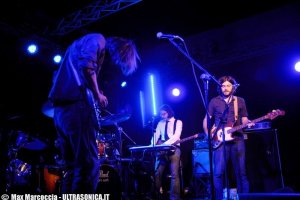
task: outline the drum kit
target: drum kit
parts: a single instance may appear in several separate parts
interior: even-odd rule
[[[55,155],[50,155],[53,162],[49,163],[45,155],[53,146],[58,151],[58,146],[55,141],[53,145],[47,141],[22,131],[13,131],[9,134],[8,147],[8,158],[9,160],[6,169],[6,193],[34,193],[57,194],[60,192],[61,184],[61,179],[63,175],[63,163],[60,158],[59,153]],[[113,190],[114,195],[121,195],[121,176],[119,164],[122,152],[121,138],[120,137],[122,129],[118,126],[119,134],[112,133],[104,129],[100,130],[97,135],[96,142],[98,149],[98,157],[101,161],[100,171],[100,175],[97,190],[99,192]],[[129,119],[131,115],[125,114],[110,114],[110,115],[101,119],[101,124],[104,126],[116,125],[119,123]],[[42,107],[43,114],[48,117],[53,118],[54,112],[50,104],[47,102]],[[116,189],[118,189],[120,193],[116,194]]]
[[[47,152],[50,146],[47,140],[39,138],[25,132],[17,130],[18,131],[12,131],[9,133],[8,146],[8,163],[6,169],[6,177],[7,181],[6,188],[6,192],[11,193],[19,193],[30,192],[34,193],[38,191],[42,187],[41,183],[39,179],[40,175],[40,170],[45,167],[45,160],[50,160],[47,156]]]

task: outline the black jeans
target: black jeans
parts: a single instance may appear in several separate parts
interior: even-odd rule
[[[249,192],[249,183],[246,175],[245,156],[245,144],[243,139],[239,139],[239,140],[227,142],[222,144],[219,148],[214,151],[214,181],[216,197],[216,200],[222,200],[223,198],[223,181],[225,170],[225,164],[227,164],[229,160],[229,158],[232,162],[237,183],[237,191],[240,193],[244,193]],[[225,162],[223,149],[225,146],[225,150],[226,160]]]
[[[62,193],[95,193],[98,182],[100,170],[100,162],[98,158],[98,151],[96,143],[96,135],[94,111],[85,101],[77,101],[79,102],[74,102],[68,105],[59,106],[55,107],[54,122],[56,127],[62,155],[65,165],[65,169],[62,180],[62,187],[61,189]]]

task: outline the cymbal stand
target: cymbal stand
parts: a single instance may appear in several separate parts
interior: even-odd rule
[[[136,145],[136,142],[131,139],[124,131],[122,127],[117,124],[119,123],[114,123],[114,124],[118,131],[119,135],[119,158],[117,158],[118,167],[121,183],[123,182],[123,169],[121,161],[123,156],[123,143],[122,134],[124,134],[132,143]]]
[[[123,147],[122,142],[123,144],[122,134],[124,134],[135,146],[136,144],[136,142],[131,139],[124,131],[122,127],[118,125],[118,123],[113,124],[115,125],[118,131],[119,135],[119,154],[121,158],[123,155],[123,149],[122,149]]]

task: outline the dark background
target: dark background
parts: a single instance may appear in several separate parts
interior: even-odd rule
[[[300,191],[299,179],[298,148],[299,136],[298,132],[299,114],[300,76],[294,72],[293,65],[299,59],[300,5],[298,1],[290,1],[266,3],[259,1],[220,2],[216,1],[205,2],[173,0],[145,0],[127,8],[63,35],[55,35],[51,34],[63,17],[84,7],[94,1],[65,1],[12,1],[1,7],[0,22],[1,55],[2,61],[0,77],[1,94],[0,103],[1,147],[2,159],[7,162],[7,142],[16,131],[20,130],[53,145],[56,135],[51,118],[44,115],[42,108],[47,99],[53,73],[57,67],[51,63],[52,52],[58,49],[62,51],[76,38],[88,32],[99,32],[107,36],[114,35],[132,38],[136,43],[142,59],[140,66],[135,74],[126,78],[129,84],[127,88],[121,90],[118,85],[123,77],[117,69],[104,68],[100,83],[109,100],[108,110],[115,113],[125,110],[131,111],[131,117],[120,124],[125,132],[138,144],[148,146],[152,131],[141,123],[139,104],[139,91],[144,88],[146,74],[154,71],[158,73],[162,90],[177,82],[185,86],[185,97],[180,101],[173,101],[167,97],[164,91],[162,95],[163,103],[168,103],[174,108],[177,118],[182,119],[184,124],[182,138],[202,132],[202,121],[205,111],[195,76],[203,93],[203,83],[199,78],[203,71],[199,68],[202,67],[217,78],[224,75],[233,75],[240,84],[236,94],[244,97],[247,103],[250,120],[260,117],[275,109],[285,110],[285,116],[280,116],[272,121],[272,127],[277,130],[282,168],[285,185],[298,192]],[[190,61],[165,39],[156,39],[157,32],[179,35],[183,38],[192,58],[196,61],[194,74]],[[193,140],[183,144],[183,162],[185,185],[188,186],[192,175],[192,158]],[[25,43],[32,38],[38,39],[42,44],[39,57],[29,57],[24,50]],[[209,82],[209,98],[217,94],[214,81]],[[133,145],[124,137],[124,156],[127,156],[126,145]],[[5,174],[5,166],[1,166],[1,173]],[[248,155],[254,149],[249,148]]]

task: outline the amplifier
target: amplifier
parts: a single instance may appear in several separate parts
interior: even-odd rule
[[[194,149],[203,149],[208,148],[206,149],[210,148],[208,146],[208,140],[206,138],[204,139],[199,138],[201,139],[196,138],[198,139],[194,139]]]
[[[196,175],[201,175],[210,173],[209,157],[209,153],[208,149],[200,149],[196,150],[192,150],[193,160],[193,174]]]
[[[262,121],[264,122],[259,122],[255,123],[255,125],[248,128],[249,127],[247,127],[242,130],[247,131],[251,131],[264,130],[271,129],[271,121]]]

